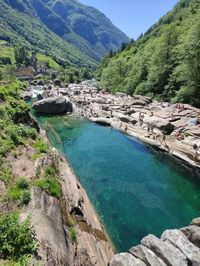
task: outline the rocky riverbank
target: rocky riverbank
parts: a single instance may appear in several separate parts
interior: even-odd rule
[[[61,196],[59,200],[37,187],[32,187],[31,192],[31,200],[27,207],[24,208],[21,214],[22,221],[29,216],[31,217],[31,224],[35,233],[35,236],[39,244],[38,248],[37,255],[33,261],[33,265],[38,261],[42,261],[43,265],[73,265],[77,266],[86,265],[91,266],[95,265],[102,266],[108,264],[114,254],[113,249],[106,235],[103,230],[97,215],[87,196],[86,192],[78,181],[71,168],[63,157],[59,155],[55,149],[50,149],[50,153],[43,156],[36,160],[33,171],[42,171],[46,166],[51,165],[52,160],[57,163],[58,171],[58,180],[61,185]],[[46,137],[44,131],[41,136],[45,141]],[[73,228],[74,236],[70,228]]]
[[[131,97],[124,94],[119,94],[113,95],[98,89],[93,83],[83,82],[81,85],[71,84],[66,88],[43,86],[44,92],[42,97],[44,102],[46,97],[51,97],[55,99],[61,97],[72,104],[72,110],[75,115],[84,117],[96,123],[113,127],[125,133],[135,137],[161,150],[169,153],[191,167],[191,169],[199,171],[198,157],[196,158],[193,144],[200,145],[200,131],[199,126],[196,122],[200,114],[199,110],[188,105],[178,105],[153,101],[147,97],[137,96]],[[180,265],[200,265],[200,247],[199,243],[200,235],[200,226],[199,219],[195,219],[190,226],[181,229],[167,230],[162,234],[160,239],[153,235],[149,235],[142,239],[141,244],[130,249],[128,253],[124,253],[118,254],[112,257],[113,252],[111,247],[106,240],[98,220],[85,192],[77,180],[67,163],[60,157],[60,167],[62,189],[65,200],[67,211],[75,216],[77,223],[78,237],[76,255],[77,253],[78,265],[106,265],[117,266],[146,265],[150,266],[161,265],[179,266]],[[181,134],[180,140],[176,137]],[[75,265],[71,261],[69,265]]]
[[[128,253],[123,253],[115,255],[111,261],[110,266],[131,266],[135,265],[142,266],[179,266],[200,265],[200,219],[198,218],[193,220],[189,226],[180,229],[168,230],[164,231],[160,238],[160,239],[151,234],[145,237],[141,240],[141,244],[131,248]]]
[[[135,137],[161,150],[169,153],[194,169],[200,170],[199,164],[200,159],[193,147],[194,144],[200,147],[200,131],[199,122],[200,110],[191,106],[187,105],[171,104],[166,102],[162,103],[156,101],[152,101],[150,98],[142,96],[130,96],[122,93],[118,93],[114,95],[99,89],[94,82],[90,81],[79,84],[70,84],[66,87],[62,88],[50,85],[43,86],[41,90],[43,94],[42,98],[54,97],[54,99],[61,97],[65,98],[66,102],[71,102],[73,107],[72,107],[74,115],[82,116],[96,123],[108,126],[111,126],[125,133]],[[38,90],[38,86],[30,85],[30,91]],[[45,100],[39,100],[39,104],[44,104]]]

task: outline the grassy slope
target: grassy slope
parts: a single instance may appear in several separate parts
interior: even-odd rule
[[[0,41],[0,57],[7,57],[11,59],[12,64],[15,64],[15,61],[14,48],[7,45],[8,44],[4,41]],[[57,69],[59,70],[60,69],[60,65],[56,62],[49,56],[47,56],[43,54],[39,53],[37,53],[37,58],[39,63],[40,62],[44,64],[48,63],[50,68]]]

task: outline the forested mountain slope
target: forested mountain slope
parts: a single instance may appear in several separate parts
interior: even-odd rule
[[[81,66],[94,66],[97,64],[94,60],[77,49],[72,45],[66,42],[46,27],[38,18],[34,16],[30,16],[27,12],[20,12],[16,9],[12,8],[11,6],[6,4],[4,0],[0,0],[0,38],[9,42],[14,46],[18,44],[22,45],[28,49],[33,49],[44,54],[50,55],[53,58],[58,62],[67,65],[73,64]],[[35,10],[28,9],[31,14]],[[12,0],[13,3],[16,0]]]
[[[200,106],[200,0],[181,0],[169,13],[162,18],[146,32],[146,34],[130,45],[123,47],[122,51],[115,54],[111,53],[103,59],[98,70],[98,75],[101,79],[102,85],[110,91],[122,91],[130,93],[149,95],[163,99],[171,99],[175,101],[191,103],[196,106]]]
[[[34,48],[41,52],[46,53],[61,60],[64,60],[66,64],[71,63],[82,65],[95,65],[109,49],[115,49],[119,48],[122,42],[126,42],[129,40],[127,36],[114,26],[109,19],[104,16],[101,12],[91,7],[86,6],[75,0],[0,0],[0,39],[9,39],[14,43],[19,42],[30,48]]]

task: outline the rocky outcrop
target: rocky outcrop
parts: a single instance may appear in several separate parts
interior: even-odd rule
[[[145,266],[145,262],[144,264],[140,259],[138,259],[134,257],[130,255],[132,254],[126,253],[123,253],[119,254],[115,255],[115,256],[112,260],[110,264],[110,265],[115,266]]]
[[[160,239],[153,235],[149,235],[145,237],[141,240],[141,245],[136,246],[131,248],[129,253],[123,253],[115,255],[111,261],[109,266],[124,266],[129,265],[164,266],[200,266],[200,228],[199,217],[191,222],[197,225],[192,225],[180,229],[168,230],[164,231]]]
[[[112,123],[111,119],[102,117],[98,117],[100,118],[91,118],[91,121],[98,124],[105,126],[111,126],[111,121]]]
[[[76,266],[88,266],[92,265],[99,266],[106,266],[114,255],[113,250],[108,239],[103,230],[96,213],[88,198],[86,192],[81,185],[77,180],[76,177],[67,163],[61,157],[59,161],[60,181],[62,187],[63,197],[65,201],[67,211],[72,214],[76,222],[77,240],[76,254],[75,263]]]
[[[164,133],[167,134],[167,135],[172,133],[175,127],[175,126],[171,124],[168,120],[164,119],[154,116],[150,117],[145,118],[143,122],[147,124],[149,124],[156,128],[160,130]]]
[[[37,260],[41,260],[43,266],[44,265],[51,266],[55,265],[62,266],[64,265],[69,266],[73,265],[74,256],[75,252],[71,244],[63,223],[60,204],[59,200],[49,195],[45,192],[38,188],[34,187],[31,190],[31,201],[27,207],[21,215],[22,219],[25,219],[29,214],[31,218],[31,225],[33,226],[36,237],[39,243],[38,253],[37,256]]]
[[[30,91],[24,91],[22,94],[23,97],[25,101],[31,100],[31,99],[33,95],[34,94]]]
[[[65,98],[60,96],[55,96],[57,97],[52,97],[43,99],[36,102],[32,106],[35,111],[39,113],[52,114],[61,114],[69,112],[72,112],[72,106],[71,102],[67,101]]]

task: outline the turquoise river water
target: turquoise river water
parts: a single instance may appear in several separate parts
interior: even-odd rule
[[[142,238],[150,232],[158,236],[167,228],[174,228],[188,225],[192,218],[200,216],[200,184],[199,179],[188,170],[167,155],[155,151],[150,147],[136,140],[108,127],[104,127],[91,123],[86,120],[56,116],[52,117],[44,116],[37,117],[40,124],[47,132],[48,137],[53,146],[57,148],[67,158],[97,211],[105,228],[111,239],[117,251],[126,251],[132,246],[139,243]]]

